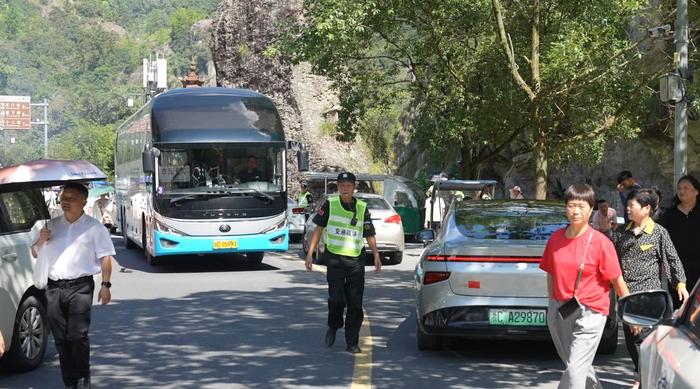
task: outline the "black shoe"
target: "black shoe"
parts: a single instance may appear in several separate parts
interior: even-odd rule
[[[336,330],[331,328],[328,328],[328,329],[325,336],[325,343],[327,347],[331,347],[334,344],[336,336]]]
[[[360,353],[362,352],[360,348],[356,345],[348,345],[346,349],[346,351],[347,351],[354,354]]]
[[[77,389],[91,389],[90,378],[88,377],[83,377],[79,379],[77,385]]]

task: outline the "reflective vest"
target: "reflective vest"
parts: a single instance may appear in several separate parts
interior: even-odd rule
[[[303,192],[299,194],[298,202],[298,206],[304,208],[305,208],[309,205],[308,202],[308,197],[309,193],[307,192]]]
[[[362,251],[363,245],[363,231],[364,217],[367,205],[363,200],[356,199],[356,212],[346,211],[341,204],[341,200],[339,196],[335,196],[328,199],[329,205],[329,213],[328,222],[325,231],[325,246],[327,250],[333,254],[352,257],[359,257]],[[354,216],[356,220],[354,227],[351,222]]]

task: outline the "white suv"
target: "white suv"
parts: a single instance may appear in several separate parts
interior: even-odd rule
[[[38,237],[39,231],[50,216],[40,190],[36,189],[26,189],[13,191],[0,190],[0,330],[5,341],[5,354],[0,360],[0,364],[7,365],[14,370],[30,370],[39,365],[43,358],[49,333],[44,292],[33,287],[32,269],[34,260],[31,255],[30,246]]]

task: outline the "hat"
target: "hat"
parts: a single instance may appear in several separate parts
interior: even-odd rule
[[[356,180],[356,178],[354,174],[349,172],[343,172],[339,174],[337,178],[337,182],[348,181],[355,182]]]
[[[509,190],[511,191],[515,191],[522,192],[520,187],[516,185],[516,186],[513,187]]]

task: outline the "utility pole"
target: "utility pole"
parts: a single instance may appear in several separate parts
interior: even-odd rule
[[[677,102],[675,106],[675,115],[674,120],[675,124],[674,141],[674,180],[673,184],[675,185],[681,177],[687,174],[687,99],[686,95],[687,91],[686,84],[688,78],[688,4],[687,0],[677,0],[676,21],[675,35],[676,41],[676,51],[674,54],[674,60],[677,72],[680,79],[681,93],[681,101]]]
[[[43,124],[44,128],[44,159],[48,158],[48,99],[44,97],[43,103],[35,103],[30,106],[40,106],[44,108],[43,113],[43,121],[35,121],[30,124],[41,125]]]

